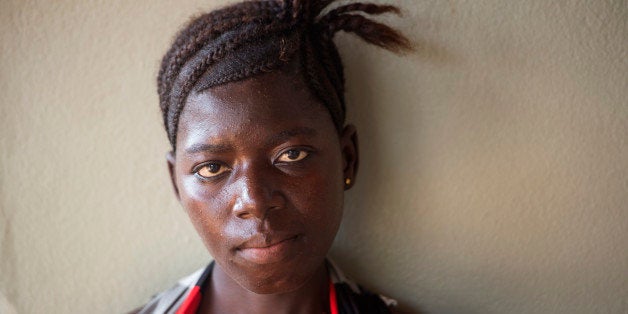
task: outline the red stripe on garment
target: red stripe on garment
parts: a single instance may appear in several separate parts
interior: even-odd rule
[[[195,314],[200,304],[201,299],[200,286],[194,286],[190,291],[190,292],[182,304],[177,311],[176,314]]]
[[[329,292],[330,308],[330,314],[339,314],[337,300],[336,296],[335,287],[332,280],[330,280]]]

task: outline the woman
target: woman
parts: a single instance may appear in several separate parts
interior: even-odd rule
[[[363,14],[399,13],[394,6],[355,3],[338,7],[324,14],[320,14],[333,0],[309,1],[286,0],[245,2],[203,15],[193,20],[179,34],[163,60],[158,79],[160,104],[172,149],[168,156],[168,164],[176,195],[215,261],[206,268],[180,281],[177,286],[154,297],[139,313],[387,313],[394,301],[373,294],[348,281],[326,257],[341,222],[344,192],[354,184],[358,163],[356,127],[345,123],[344,81],[342,64],[332,37],[339,30],[355,33],[366,41],[394,51],[409,49],[408,41],[393,29],[369,20]]]

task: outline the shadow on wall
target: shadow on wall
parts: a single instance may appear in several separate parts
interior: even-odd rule
[[[6,212],[6,208],[0,205],[0,255],[3,259],[0,259],[0,286],[0,313],[13,314],[18,312],[16,310],[9,301],[9,296],[14,293],[12,283],[17,282],[15,271],[15,260],[16,256],[14,246],[14,240],[12,224],[12,216]]]
[[[0,291],[0,313],[7,314],[15,314],[17,313],[16,309],[12,306],[4,295]]]
[[[426,313],[421,307],[421,292],[418,284],[422,279],[418,270],[421,258],[427,253],[418,251],[416,244],[421,237],[419,222],[426,209],[426,195],[416,195],[422,191],[423,173],[427,166],[421,153],[425,149],[420,130],[423,104],[419,94],[420,64],[441,65],[455,63],[457,59],[451,53],[431,42],[413,38],[416,51],[410,54],[398,57],[386,51],[374,48],[362,49],[363,43],[353,38],[344,38],[337,41],[345,64],[347,91],[348,122],[357,125],[359,138],[360,164],[355,188],[346,194],[345,217],[331,254],[348,274],[366,287],[399,300],[401,313]]]

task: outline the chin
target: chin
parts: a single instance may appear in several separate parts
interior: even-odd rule
[[[245,270],[241,269],[235,271],[242,275],[232,277],[241,286],[246,289],[257,294],[280,294],[289,293],[297,290],[307,284],[317,272],[324,262],[324,257],[309,261],[303,261],[296,259],[290,263],[279,263],[275,265],[255,265],[251,268],[250,266],[245,268]]]

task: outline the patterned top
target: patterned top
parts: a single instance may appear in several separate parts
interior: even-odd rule
[[[368,313],[379,314],[390,313],[389,308],[396,306],[397,301],[370,292],[346,278],[333,262],[327,260],[328,270],[330,281],[330,314],[351,314]],[[173,287],[156,295],[145,305],[135,313],[142,314],[195,314],[202,299],[201,288],[210,278],[214,263],[214,261],[207,266],[182,279]]]

